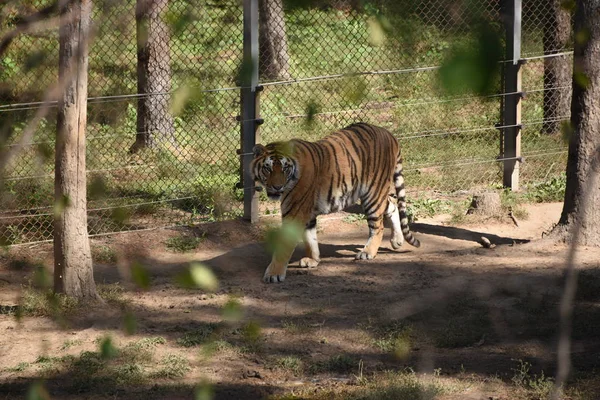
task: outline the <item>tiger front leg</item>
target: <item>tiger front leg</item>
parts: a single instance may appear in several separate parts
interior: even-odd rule
[[[306,256],[300,260],[299,265],[302,268],[316,268],[320,261],[320,255],[317,238],[316,225],[316,218],[313,218],[306,226],[303,239],[304,241],[306,252]]]
[[[267,283],[273,283],[284,282],[288,265],[295,248],[300,238],[300,236],[295,234],[301,232],[298,228],[306,225],[306,223],[301,223],[297,218],[284,218],[282,229],[275,240],[274,247],[273,257],[263,276],[263,281]]]
[[[355,258],[357,260],[369,260],[375,258],[382,241],[383,235],[383,215],[376,217],[368,217],[369,231],[369,238],[365,246],[362,251],[358,252]]]

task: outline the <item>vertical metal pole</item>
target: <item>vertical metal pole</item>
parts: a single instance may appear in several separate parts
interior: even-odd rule
[[[503,154],[504,162],[503,185],[514,191],[519,191],[519,170],[521,159],[521,103],[522,95],[521,72],[521,32],[522,0],[507,0],[507,6],[505,10],[506,44],[506,61],[504,65],[504,93],[511,93],[504,96],[503,125],[508,127],[503,129],[504,135],[504,145]]]
[[[241,185],[244,191],[244,219],[248,220],[253,223],[258,221],[259,215],[259,196],[254,187],[254,183],[250,171],[250,163],[252,159],[252,150],[259,139],[257,130],[258,126],[258,56],[259,52],[258,29],[258,0],[243,0],[243,62],[240,75],[241,79],[241,160],[242,176]]]

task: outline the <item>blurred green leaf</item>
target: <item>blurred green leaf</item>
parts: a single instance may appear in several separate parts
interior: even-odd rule
[[[131,216],[131,212],[128,208],[124,207],[116,207],[111,210],[111,219],[116,222],[120,224],[124,224],[127,223]]]
[[[180,13],[179,10],[175,11],[171,8],[164,16],[165,21],[171,28],[173,36],[177,36],[181,34],[189,24],[199,19],[198,18],[195,13],[193,7],[188,7]]]
[[[503,57],[503,48],[499,33],[489,24],[481,24],[476,31],[474,40],[470,45],[460,44],[453,48],[439,70],[439,75],[443,89],[451,95],[458,95],[466,93],[473,93],[477,95],[487,95],[492,93],[499,82],[500,62]]]
[[[255,65],[257,64],[256,60],[251,60],[246,59],[241,61],[238,71],[237,84],[240,86],[245,86],[249,84],[253,75],[256,73]]]
[[[401,360],[405,360],[409,357],[411,348],[410,340],[404,337],[400,337],[395,339],[394,344],[394,354],[397,359]]]
[[[585,73],[581,71],[575,66],[573,74],[573,78],[577,85],[584,89],[588,88],[591,82],[589,77]]]
[[[266,235],[266,244],[268,251],[274,255],[277,259],[281,259],[282,257],[286,257],[290,249],[296,246],[299,241],[301,240],[304,229],[302,225],[294,221],[284,221],[280,228],[269,230]]]
[[[58,199],[55,200],[54,207],[54,214],[55,218],[59,218],[63,213],[65,209],[71,205],[70,198],[66,195],[64,195]]]
[[[198,262],[192,262],[184,272],[176,276],[175,280],[177,284],[185,288],[199,288],[210,292],[217,290],[218,286],[218,280],[210,268]]]
[[[43,162],[46,162],[50,160],[54,157],[54,150],[50,144],[46,143],[40,143],[36,145],[36,150],[42,159]]]
[[[209,291],[215,291],[218,287],[218,281],[216,277],[213,272],[209,268],[202,264],[197,262],[195,263],[191,263],[189,269],[192,280],[196,286],[202,289]]]
[[[364,78],[358,76],[354,76],[346,79],[343,86],[343,95],[345,100],[350,103],[357,105],[361,103],[366,96],[369,89],[368,84]]]
[[[43,383],[38,381],[31,384],[27,390],[26,399],[29,400],[47,400],[51,399],[50,395],[44,386]]]
[[[576,3],[575,0],[562,0],[561,3],[561,8],[565,10],[570,12],[574,12],[576,7]]]
[[[253,343],[257,342],[260,338],[261,336],[261,326],[255,321],[251,321],[244,325],[243,329],[243,333],[245,340],[246,340]]]
[[[583,28],[581,29],[575,33],[575,43],[580,46],[584,46],[590,39],[591,35],[589,28]]]
[[[222,312],[223,317],[226,321],[231,322],[239,321],[242,317],[243,313],[241,302],[236,298],[232,296],[226,303],[223,307]]]
[[[182,84],[173,94],[171,100],[170,108],[170,112],[173,116],[177,116],[181,114],[185,109],[187,105],[193,102],[197,102],[201,100],[203,95],[202,91],[197,87],[195,87],[189,84]]]
[[[47,55],[45,50],[38,50],[40,51],[35,51],[28,55],[25,60],[24,65],[24,72],[28,72],[36,68],[42,64]]]
[[[379,15],[371,17],[367,20],[367,25],[369,36],[369,41],[372,45],[376,46],[380,46],[384,44],[386,38],[386,34],[390,28],[390,24],[388,20],[382,16]]]
[[[52,276],[47,269],[42,266],[37,266],[34,272],[33,278],[33,282],[36,287],[41,288],[48,288],[52,286],[53,280]]]
[[[306,129],[310,129],[312,128],[315,121],[315,117],[320,111],[320,107],[319,103],[314,100],[311,100],[307,103],[306,108],[306,113],[305,124],[304,124]]]
[[[212,386],[209,382],[206,381],[197,386],[195,390],[195,400],[213,400],[214,398],[214,390]]]
[[[113,358],[117,355],[118,351],[116,347],[114,346],[112,342],[112,338],[110,336],[106,336],[101,340],[100,345],[100,354],[102,358],[107,359]]]
[[[123,320],[124,328],[124,329],[127,335],[131,335],[135,333],[137,329],[137,322],[133,313],[129,311],[127,311],[124,316],[124,322]]]
[[[134,262],[131,266],[131,276],[134,283],[139,287],[145,290],[149,288],[150,284],[150,277],[146,269],[138,262]]]
[[[100,175],[93,175],[89,187],[89,194],[88,192],[89,199],[96,200],[100,199],[105,198],[108,191],[108,187],[104,178]]]
[[[565,143],[569,143],[574,133],[574,128],[570,120],[568,121],[563,121],[561,124],[561,129],[562,139],[563,139]]]

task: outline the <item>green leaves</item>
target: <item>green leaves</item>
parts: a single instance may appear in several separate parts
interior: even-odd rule
[[[151,279],[148,273],[144,267],[138,262],[134,262],[131,266],[130,273],[131,271],[131,277],[134,283],[140,288],[145,290],[149,288]]]
[[[473,93],[477,95],[487,95],[492,93],[499,80],[500,65],[503,55],[503,47],[498,33],[490,24],[481,24],[476,31],[474,39],[469,45],[460,44],[450,51],[449,55],[443,63],[439,71],[439,77],[443,89],[452,95],[458,95],[466,93]]]
[[[206,266],[198,262],[192,262],[184,272],[178,275],[175,279],[179,285],[185,288],[199,288],[208,291],[213,292],[218,289],[218,280],[212,271]]]
[[[286,258],[290,250],[292,250],[301,239],[304,228],[303,226],[295,221],[284,221],[281,227],[279,228],[268,231],[266,237],[266,244],[268,251],[274,255],[276,259],[280,260]]]
[[[100,354],[103,359],[108,359],[113,358],[117,355],[118,351],[118,349],[113,345],[112,338],[109,336],[105,336],[100,342]]]

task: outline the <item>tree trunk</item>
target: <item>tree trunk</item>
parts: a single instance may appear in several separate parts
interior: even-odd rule
[[[260,77],[264,79],[290,79],[289,66],[289,57],[283,5],[282,0],[259,0],[259,47],[260,51],[259,70]]]
[[[600,101],[600,65],[598,61],[600,57],[600,0],[582,0],[577,2],[577,10],[575,16],[575,32],[589,32],[589,38],[584,43],[575,43],[573,93],[571,109],[571,121],[574,131],[570,139],[567,167],[567,182],[564,205],[560,221],[554,231],[563,240],[587,246],[600,246]],[[572,235],[579,229],[577,236]]]
[[[134,152],[142,148],[154,148],[161,144],[170,144],[175,145],[175,140],[173,119],[169,112],[169,105],[171,86],[170,46],[170,33],[168,25],[164,21],[163,15],[167,10],[168,0],[137,0],[136,7],[137,47],[137,68],[138,90],[139,97],[137,107],[137,129],[136,140],[130,150]]]
[[[544,89],[543,106],[544,120],[543,131],[549,135],[560,131],[561,123],[560,118],[565,119],[570,115],[571,95],[571,81],[572,75],[570,57],[563,55],[544,59]],[[544,54],[555,54],[563,52],[569,47],[571,33],[571,20],[570,13],[561,6],[562,0],[551,0],[548,9],[548,15],[544,27],[543,36]]]
[[[54,286],[55,292],[62,293],[75,297],[92,299],[97,297],[87,228],[85,134],[87,114],[87,89],[88,45],[92,4],[92,0],[80,0],[67,4],[59,32],[59,80],[65,85],[58,104],[55,170],[55,210],[54,233]]]

